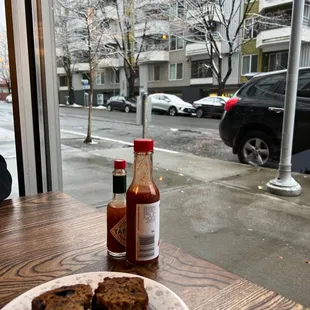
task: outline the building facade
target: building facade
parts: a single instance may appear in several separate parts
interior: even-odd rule
[[[135,55],[139,54],[139,77],[135,82],[135,94],[139,95],[139,88],[143,87],[149,93],[164,92],[178,95],[188,102],[192,102],[202,97],[217,93],[218,83],[214,73],[210,68],[210,63],[215,57],[206,44],[206,34],[199,31],[201,21],[193,16],[186,7],[188,0],[173,2],[158,0],[153,1],[145,0],[127,0],[134,4],[133,33],[135,44]],[[226,84],[224,95],[231,96],[247,79],[247,73],[263,72],[287,68],[291,18],[293,1],[281,0],[255,0],[245,19],[243,28],[239,35],[240,48],[235,50],[232,56],[232,72]],[[124,60],[120,55],[101,60],[96,70],[94,85],[94,105],[102,105],[113,95],[127,95],[127,81],[124,69]],[[88,105],[88,92],[89,86],[83,82],[87,81],[88,68],[87,64],[82,62],[75,63],[72,81],[76,104]],[[210,20],[217,45],[223,59],[222,72],[227,72],[229,48],[225,36],[226,29],[217,14],[213,14]],[[310,66],[310,12],[309,5],[305,5],[305,12],[300,66]],[[65,70],[60,65],[57,70],[59,82],[60,103],[66,103],[68,99],[68,83]],[[107,18],[111,31],[117,31],[120,17],[111,4]],[[234,34],[244,14],[241,5],[239,14],[234,14],[229,31]],[[225,1],[222,10],[229,17],[232,10],[232,1]],[[216,12],[217,8],[216,1],[205,1],[205,3],[211,3]],[[125,7],[125,0],[117,0]],[[110,44],[113,44],[113,38],[110,38]],[[143,40],[143,46],[139,45]]]
[[[266,72],[283,69],[286,69],[288,65],[288,57],[291,29],[292,9],[293,1],[283,0],[260,0],[255,3],[250,13],[245,21],[244,34],[244,43],[242,47],[241,74],[240,81],[244,82],[248,79],[244,76],[248,73],[259,72]],[[305,9],[302,36],[300,67],[310,66],[310,6],[305,3]]]
[[[153,1],[145,0],[135,0],[134,34],[137,45],[136,54],[139,49],[139,40],[143,37],[143,48],[139,54],[140,75],[135,84],[135,93],[138,94],[141,86],[150,93],[163,92],[175,94],[190,102],[217,92],[217,81],[209,66],[212,59],[210,52],[206,46],[206,37],[199,41],[191,39],[198,34],[195,29],[199,29],[199,20],[194,22],[188,21],[191,17],[185,8],[188,0],[184,0],[184,4],[180,3],[158,0]],[[103,104],[112,96],[117,94],[126,95],[126,80],[123,65],[124,60],[120,58],[106,59],[98,64],[94,86],[94,105]],[[72,80],[76,103],[86,105],[88,101],[88,85],[83,84],[87,77],[87,64],[79,62],[74,65],[74,74]],[[225,31],[215,13],[211,20],[214,25],[214,33],[218,33],[216,40],[223,58],[223,71],[227,70],[227,57],[228,53],[227,44],[222,38]],[[232,62],[233,66],[232,73],[226,85],[227,95],[233,93],[240,85],[240,53],[234,53]],[[68,83],[65,70],[60,65],[57,70],[59,81],[60,103],[64,104],[68,102]],[[108,18],[110,24],[115,24],[117,29],[119,15],[111,7]],[[224,10],[228,17],[232,6],[227,0]],[[237,13],[232,25],[238,24],[240,17]],[[144,30],[146,18],[147,22],[146,33]],[[214,1],[209,1],[213,7]]]

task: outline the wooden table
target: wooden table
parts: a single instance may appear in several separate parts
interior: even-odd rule
[[[0,308],[20,294],[44,282],[69,274],[94,271],[118,271],[134,273],[153,279],[163,284],[171,289],[183,299],[190,309],[200,310],[233,309],[305,309],[304,307],[275,293],[246,280],[204,260],[192,256],[178,248],[165,242],[161,243],[159,264],[147,267],[131,267],[124,261],[117,262],[106,255],[106,216],[104,212],[90,208],[62,193],[49,193],[0,203]]]

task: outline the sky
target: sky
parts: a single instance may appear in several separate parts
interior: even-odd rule
[[[4,2],[4,0],[0,0],[0,29],[6,29],[5,20]]]

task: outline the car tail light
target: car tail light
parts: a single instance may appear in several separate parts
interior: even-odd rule
[[[225,111],[228,111],[232,109],[237,103],[240,99],[241,98],[235,97],[230,99],[226,102],[225,107]]]

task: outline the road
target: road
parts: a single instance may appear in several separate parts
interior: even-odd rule
[[[195,117],[178,116],[174,117],[163,115],[152,115],[152,121],[149,130],[149,136],[153,138],[157,147],[173,151],[188,153],[200,156],[238,162],[236,156],[231,153],[231,149],[224,145],[219,136],[218,129],[219,119],[199,119]],[[92,125],[92,134],[97,137],[106,138],[123,142],[131,142],[142,134],[142,128],[136,124],[136,113],[129,114],[116,111],[109,112],[106,110],[93,110]],[[80,134],[80,138],[62,138],[62,144],[73,147],[87,149],[88,146],[82,143],[83,136],[86,136],[88,110],[81,108],[74,108],[60,107],[60,122],[62,134],[69,131]],[[13,131],[12,106],[9,104],[1,103],[0,108],[0,130]],[[98,144],[91,146],[92,150],[108,147],[112,145],[103,140],[94,139]]]
[[[231,153],[231,149],[224,145],[219,136],[218,128],[220,120],[216,119],[199,119],[195,117],[181,116],[172,117],[167,115],[153,115],[151,124],[149,130],[149,136],[153,138],[156,146],[162,148],[174,151],[187,153],[230,161],[237,161],[236,156]],[[134,138],[141,137],[142,133],[142,127],[136,124],[136,113],[127,113],[115,111],[109,112],[106,110],[93,110],[92,123],[92,134],[95,136],[118,140],[126,142],[132,142]],[[87,109],[72,108],[60,107],[60,117],[61,129],[85,134],[87,130]],[[62,140],[62,143],[71,146],[76,146],[76,141]],[[97,146],[100,147],[101,143]]]

